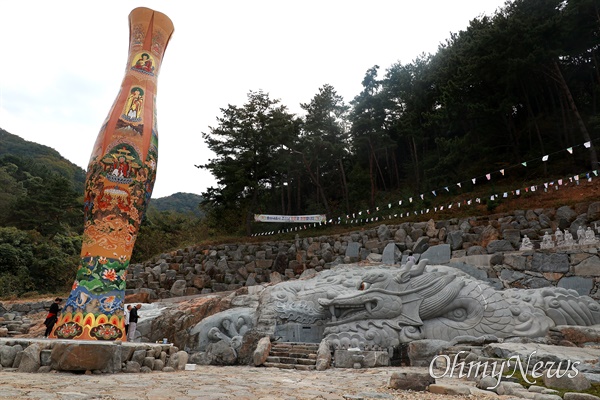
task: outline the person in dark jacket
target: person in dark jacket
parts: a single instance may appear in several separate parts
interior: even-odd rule
[[[141,307],[141,304],[138,304],[134,307],[132,307],[130,312],[129,319],[129,324],[128,341],[129,341],[133,342],[135,337],[136,330],[138,319],[138,311]]]
[[[58,315],[61,309],[60,309],[59,305],[62,301],[62,298],[57,297],[49,308],[49,312],[43,324],[46,325],[46,330],[44,336],[46,338],[51,334],[52,330],[58,319]]]

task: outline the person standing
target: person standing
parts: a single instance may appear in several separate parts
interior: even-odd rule
[[[407,262],[411,262],[416,263],[416,259],[413,254],[414,253],[410,252],[408,253]]]
[[[132,307],[131,305],[127,305],[127,306],[124,311],[124,320],[126,337],[127,337],[129,328],[130,311]]]
[[[44,336],[46,338],[49,336],[53,328],[57,321],[60,310],[59,304],[62,302],[62,298],[57,297],[49,308],[49,312],[44,322],[46,329]]]
[[[131,308],[129,315],[129,324],[128,341],[129,341],[133,342],[135,337],[136,330],[137,324],[139,318],[138,314],[138,310],[141,308],[141,304],[137,304],[136,306]]]

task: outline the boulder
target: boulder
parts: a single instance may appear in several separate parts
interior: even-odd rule
[[[232,348],[228,342],[224,340],[217,341],[219,342],[209,344],[206,349],[206,353],[208,353],[211,359],[211,364],[216,365],[233,365],[236,363],[237,357],[236,351]]]
[[[420,236],[415,242],[414,246],[413,247],[413,252],[418,254],[422,254],[423,253],[429,248],[429,244],[430,238],[426,236]]]
[[[185,295],[185,291],[187,286],[187,284],[186,280],[176,280],[173,284],[170,290],[171,295],[175,297],[180,297]]]
[[[384,224],[380,225],[377,229],[377,235],[379,240],[383,242],[389,240],[392,236],[390,231],[388,227]]]
[[[560,373],[555,370],[553,371],[547,371],[543,373],[543,380],[546,387],[558,389],[565,389],[577,391],[583,391],[590,388],[591,384],[587,378],[583,374],[571,371],[560,371]]]
[[[26,372],[30,373],[33,372],[37,372],[41,366],[40,357],[42,346],[38,343],[33,343],[28,346],[22,353],[21,359],[18,368],[18,372]]]
[[[600,220],[600,202],[593,202],[588,206],[587,213],[586,213],[589,220],[592,221]]]
[[[503,239],[501,240],[494,240],[490,241],[488,245],[486,247],[487,253],[491,254],[499,252],[510,252],[515,251],[515,249],[511,243],[510,241]]]
[[[8,345],[0,345],[0,366],[9,368],[13,367],[16,356],[19,352],[24,351],[21,345],[10,346]]]
[[[593,395],[584,393],[570,392],[566,392],[563,397],[563,400],[600,400],[600,397]]]
[[[462,249],[463,241],[463,232],[459,230],[457,231],[453,231],[448,233],[447,237],[447,241],[453,251]]]
[[[445,264],[449,263],[451,256],[451,246],[448,244],[441,244],[434,246],[430,246],[426,251],[422,253],[420,259],[428,259],[430,265],[434,265]]]
[[[267,336],[260,339],[255,350],[253,354],[253,361],[255,366],[261,365],[266,361],[271,349],[271,342],[270,337]]]
[[[388,243],[384,249],[381,262],[387,265],[393,265],[398,263],[401,258],[401,253],[399,249],[395,243]]]
[[[76,371],[99,370],[112,373],[120,370],[121,360],[121,346],[111,343],[104,343],[96,342],[92,344],[77,342],[70,343],[59,342],[54,344],[51,355],[51,363],[52,369],[60,371]]]
[[[422,340],[411,341],[408,345],[408,356],[410,360],[410,366],[429,367],[434,357],[440,353],[440,351],[450,346],[449,342],[441,340],[426,339]]]
[[[577,213],[572,209],[568,206],[563,206],[558,208],[556,212],[556,219],[558,223],[558,227],[563,230],[569,227],[571,222],[577,218]]]
[[[323,340],[320,344],[317,353],[316,364],[316,368],[319,372],[327,369],[331,366],[332,357],[329,342]]]
[[[388,388],[400,390],[425,391],[431,385],[436,383],[435,379],[427,372],[393,372],[387,384]]]

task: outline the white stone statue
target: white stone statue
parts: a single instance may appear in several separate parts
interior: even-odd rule
[[[559,228],[556,229],[555,236],[556,246],[559,247],[563,246],[565,245],[565,241],[563,233]]]
[[[598,240],[597,240],[593,230],[592,231],[591,227],[587,227],[585,234],[584,244],[588,245],[592,245],[597,244]]]
[[[527,250],[531,250],[534,248],[533,244],[526,234],[524,235],[520,248],[521,251]]]
[[[549,249],[554,248],[554,243],[549,233],[547,231],[542,238],[542,243],[540,244],[540,248],[543,249]]]
[[[577,231],[577,238],[578,244],[583,245],[585,240],[585,231],[583,227],[584,226],[579,226],[578,230]]]
[[[567,246],[571,247],[576,244],[572,234],[571,233],[568,229],[565,229],[564,232],[565,242],[565,246]]]

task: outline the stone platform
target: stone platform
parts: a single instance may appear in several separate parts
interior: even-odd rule
[[[37,372],[64,371],[106,373],[166,371],[184,370],[189,355],[171,344],[143,343],[112,341],[108,342],[76,340],[32,339],[0,338],[0,371]]]

